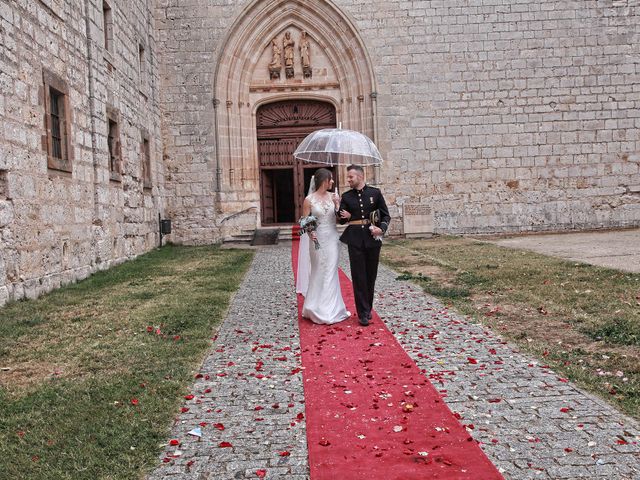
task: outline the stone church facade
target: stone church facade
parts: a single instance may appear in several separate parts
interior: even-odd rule
[[[210,244],[257,227],[290,225],[296,218],[314,166],[294,161],[290,154],[301,139],[315,129],[339,126],[364,132],[378,144],[385,163],[367,171],[369,180],[383,189],[393,217],[391,233],[404,235],[494,233],[640,226],[640,7],[635,0],[303,0],[16,0],[0,3],[0,301],[31,297],[143,253],[159,244],[158,218],[172,220],[171,242],[190,244]],[[342,189],[346,186],[344,168],[334,169]]]

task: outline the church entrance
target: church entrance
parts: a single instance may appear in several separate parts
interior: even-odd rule
[[[336,108],[330,103],[312,100],[288,100],[264,105],[257,110],[257,137],[260,174],[262,225],[292,224],[302,215],[302,206],[313,172],[324,165],[304,163],[293,158],[293,153],[302,140],[313,131],[324,128],[336,128]],[[324,166],[332,171],[337,184],[337,168]]]

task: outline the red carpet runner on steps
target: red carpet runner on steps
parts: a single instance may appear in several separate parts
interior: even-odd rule
[[[306,407],[306,422],[311,480],[356,480],[360,479],[403,480],[443,479],[450,480],[491,480],[503,478],[444,402],[436,390],[419,370],[374,311],[370,327],[360,327],[355,316],[333,326],[316,325],[300,316],[304,298],[298,294],[298,309]],[[339,271],[342,293],[348,309],[355,313],[352,286],[344,272]],[[294,273],[297,266],[298,241],[294,231],[292,254]]]

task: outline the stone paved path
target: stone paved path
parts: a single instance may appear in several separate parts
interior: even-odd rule
[[[473,426],[472,435],[483,444],[483,449],[507,479],[640,479],[640,429],[637,424],[601,400],[583,392],[538,362],[523,354],[488,330],[447,309],[412,284],[395,280],[396,274],[384,268],[379,278],[376,309],[409,354],[446,396],[445,400],[453,411],[459,413],[463,424]]]
[[[267,478],[306,479],[308,470],[305,425],[298,415],[304,412],[304,404],[297,321],[297,305],[291,267],[290,246],[258,250],[250,269],[234,298],[227,316],[218,333],[210,354],[206,359],[190,393],[196,397],[183,403],[189,411],[182,414],[173,429],[171,438],[182,442],[179,447],[168,446],[162,458],[172,460],[157,469],[148,479],[185,479],[214,480],[256,478],[256,470],[268,470]],[[186,434],[201,422],[207,422],[201,439]],[[170,456],[178,449],[183,453],[178,459]],[[218,447],[223,442],[230,442],[231,447]],[[224,430],[215,429],[214,424],[222,424]],[[281,456],[280,452],[288,452],[289,456]]]
[[[500,246],[530,250],[544,254],[582,262],[604,267],[631,272],[640,272],[640,251],[637,247],[640,243],[640,229],[625,230],[528,235],[520,235],[508,238],[488,239],[478,238],[482,241],[489,241]]]
[[[381,267],[377,292],[376,309],[410,355],[441,391],[451,409],[460,414],[462,421],[507,479],[567,479],[592,478],[640,480],[640,427],[603,402],[579,390],[547,368],[528,357],[487,330],[450,311],[409,283],[395,280],[396,273]],[[190,409],[180,415],[170,437],[181,442],[180,446],[167,446],[160,460],[164,462],[149,476],[149,480],[260,478],[301,479],[308,478],[303,389],[300,367],[296,304],[290,258],[290,245],[260,248],[240,289],[235,296],[227,317],[192,389],[193,399],[185,400],[184,407]],[[206,421],[200,440],[186,433]],[[343,250],[343,269],[348,273],[346,254]],[[183,453],[175,458],[176,449]]]

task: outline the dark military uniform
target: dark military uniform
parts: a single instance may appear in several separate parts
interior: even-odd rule
[[[369,217],[371,212],[378,209],[380,214],[381,223],[380,227],[385,233],[389,225],[390,217],[383,195],[379,189],[366,185],[360,190],[351,189],[342,195],[340,210],[345,210],[351,214],[349,225],[339,239],[348,246],[351,272],[357,313],[362,323],[368,323],[371,314],[381,246],[381,242],[374,239],[369,229]],[[340,218],[340,223],[347,223],[347,220]]]

